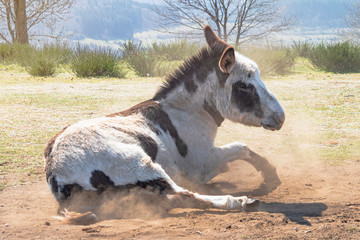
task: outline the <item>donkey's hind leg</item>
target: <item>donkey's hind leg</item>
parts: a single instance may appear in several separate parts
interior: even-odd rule
[[[212,195],[202,195],[194,193],[187,191],[183,191],[173,194],[168,194],[167,196],[171,201],[171,206],[175,208],[194,208],[205,209],[214,208],[232,210],[230,209],[247,210],[253,210],[257,208],[259,201],[255,199],[251,199],[245,196],[239,197],[234,197],[230,195],[222,195],[218,196]]]
[[[245,196],[236,197],[229,195],[220,195],[216,196],[208,195],[201,195],[197,193],[193,193],[187,190],[182,188],[175,183],[165,172],[160,165],[154,164],[157,167],[151,168],[157,171],[156,176],[161,175],[163,181],[161,185],[167,188],[162,190],[166,195],[170,202],[171,207],[188,207],[204,209],[208,208],[231,209],[236,209],[243,210],[251,208],[252,209],[258,205],[259,201],[254,199],[251,199]],[[152,179],[147,181],[153,181]],[[166,181],[166,184],[163,182]]]

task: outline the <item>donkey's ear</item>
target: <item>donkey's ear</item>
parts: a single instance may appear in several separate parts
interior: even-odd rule
[[[204,32],[205,38],[210,48],[221,49],[220,51],[222,51],[222,49],[226,49],[222,52],[221,57],[219,62],[219,66],[222,72],[227,73],[229,73],[232,66],[234,65],[235,61],[235,51],[233,46],[229,46],[217,36],[209,25],[204,26]]]
[[[235,63],[235,51],[233,46],[229,46],[224,50],[219,62],[219,66],[222,72],[226,73],[230,73],[231,66],[232,67]]]
[[[206,25],[204,28],[204,35],[206,40],[208,44],[211,48],[215,46],[215,45],[222,44],[226,45],[226,43],[224,42],[217,36],[209,25]]]

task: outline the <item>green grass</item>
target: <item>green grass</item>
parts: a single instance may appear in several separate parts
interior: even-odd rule
[[[64,74],[59,74],[55,77],[32,77],[24,72],[20,72],[16,68],[0,71],[0,190],[15,184],[24,184],[34,181],[44,180],[43,165],[43,150],[50,139],[65,126],[80,120],[104,115],[123,110],[137,103],[152,97],[157,88],[162,83],[160,78],[135,78],[127,79],[105,78],[95,78],[90,82],[86,79],[78,78],[70,73]],[[360,159],[360,74],[332,74],[324,72],[317,72],[303,59],[297,59],[293,75],[271,77],[265,78],[265,83],[278,99],[285,109],[287,118],[283,130],[276,132],[270,132],[260,128],[250,128],[226,121],[220,129],[216,141],[217,145],[224,144],[234,141],[240,141],[245,143],[255,150],[261,153],[269,151],[284,159],[291,158],[300,158],[304,159],[309,157],[330,163],[340,163],[346,160],[353,161]]]

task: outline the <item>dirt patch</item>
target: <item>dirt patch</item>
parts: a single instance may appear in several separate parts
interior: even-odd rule
[[[63,224],[56,219],[51,217],[56,215],[58,206],[47,187],[45,181],[5,189],[0,194],[0,239],[7,239],[101,239],[105,238],[116,239],[252,239],[336,239],[340,238],[351,239],[360,239],[360,162],[344,163],[340,165],[325,165],[318,162],[309,163],[304,162],[297,164],[278,164],[278,171],[282,184],[274,191],[264,196],[256,196],[262,201],[257,212],[244,212],[219,210],[175,209],[164,215],[156,214],[152,217],[143,219],[140,212],[138,218],[124,219],[113,219],[105,220],[89,226],[77,226]],[[230,171],[220,175],[200,191],[211,193],[232,193],[236,195],[247,192],[251,195],[253,189],[261,183],[261,177],[250,165],[238,160],[230,165]]]

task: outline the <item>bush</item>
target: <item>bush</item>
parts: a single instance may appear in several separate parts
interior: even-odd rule
[[[24,58],[23,57],[22,63],[25,67],[28,73],[33,76],[51,76],[55,74],[57,67],[61,64],[68,64],[72,58],[73,54],[72,50],[65,44],[51,43],[49,44],[45,44],[40,48],[33,48],[32,50],[28,49],[26,53],[22,54]]]
[[[52,59],[59,65],[59,64],[63,65],[66,64],[70,64],[71,61],[74,55],[72,50],[67,44],[63,43],[63,44],[58,43],[54,43],[52,44],[44,44],[42,48],[42,51]]]
[[[187,40],[176,40],[176,41],[165,43],[158,43],[156,42],[152,43],[152,50],[156,56],[160,57],[162,60],[171,61],[178,61],[183,60],[190,57],[200,49],[200,45],[195,43],[188,42]]]
[[[120,49],[122,53],[123,58],[135,72],[139,76],[143,77],[148,76],[158,76],[156,68],[158,63],[157,56],[155,56],[151,50],[144,47],[141,42],[137,43],[131,40],[130,40],[121,45]]]
[[[312,44],[308,42],[303,42],[299,41],[297,42],[293,42],[292,50],[293,48],[293,50],[297,55],[298,56],[307,58],[310,52],[313,45],[314,44]]]
[[[158,61],[155,68],[155,76],[166,76],[172,73],[181,65],[183,61],[179,60],[180,61]]]
[[[337,73],[345,73],[360,72],[360,47],[353,44],[349,42],[341,42],[337,43],[329,44],[322,43],[312,46],[308,56],[307,56],[312,64],[321,70]]]
[[[86,46],[82,46],[78,45],[76,49],[74,58],[71,63],[71,69],[77,76],[82,77],[95,77],[99,76],[118,77],[125,77],[126,73],[125,68],[120,65],[118,56],[115,50],[107,48],[96,46],[93,48]]]
[[[14,49],[13,49],[12,45],[5,43],[1,43],[0,46],[0,59],[3,61],[7,60],[12,57],[14,53]]]
[[[54,75],[58,64],[45,53],[42,51],[36,51],[36,52],[26,67],[26,71],[31,75],[34,76],[50,76]]]
[[[69,62],[72,56],[72,51],[64,44],[45,44],[41,47],[35,47],[25,44],[20,44],[16,43],[11,45],[7,44],[0,44],[0,57],[5,63],[10,64],[18,64],[25,67],[26,71],[33,76],[51,76],[55,74],[56,69],[59,64],[65,64]]]
[[[37,48],[26,45],[14,45],[15,49],[15,61],[19,64],[23,66],[30,75],[35,76],[51,76],[55,74],[56,68],[58,64],[57,61],[56,55],[53,55],[51,51],[45,45],[41,48]]]
[[[141,42],[137,43],[133,41],[129,40],[122,45],[120,49],[122,53],[123,58],[135,72],[139,76],[164,76],[169,74],[176,69],[183,60],[191,56],[198,51],[199,47],[196,43],[190,43],[185,40],[180,41],[176,41],[168,43],[160,43],[154,42],[148,47],[144,47]]]
[[[35,47],[30,46],[30,45],[14,43],[15,44],[8,44],[4,43],[6,44],[0,44],[0,56],[1,60],[7,64],[15,64],[24,65],[25,63],[25,59],[27,59],[29,55],[33,52],[34,48]]]
[[[239,51],[257,63],[262,74],[266,75],[274,73],[282,75],[290,72],[295,62],[295,58],[297,57],[296,53],[290,48],[286,47],[279,47],[270,46],[266,47],[256,47],[248,48],[243,51]]]

